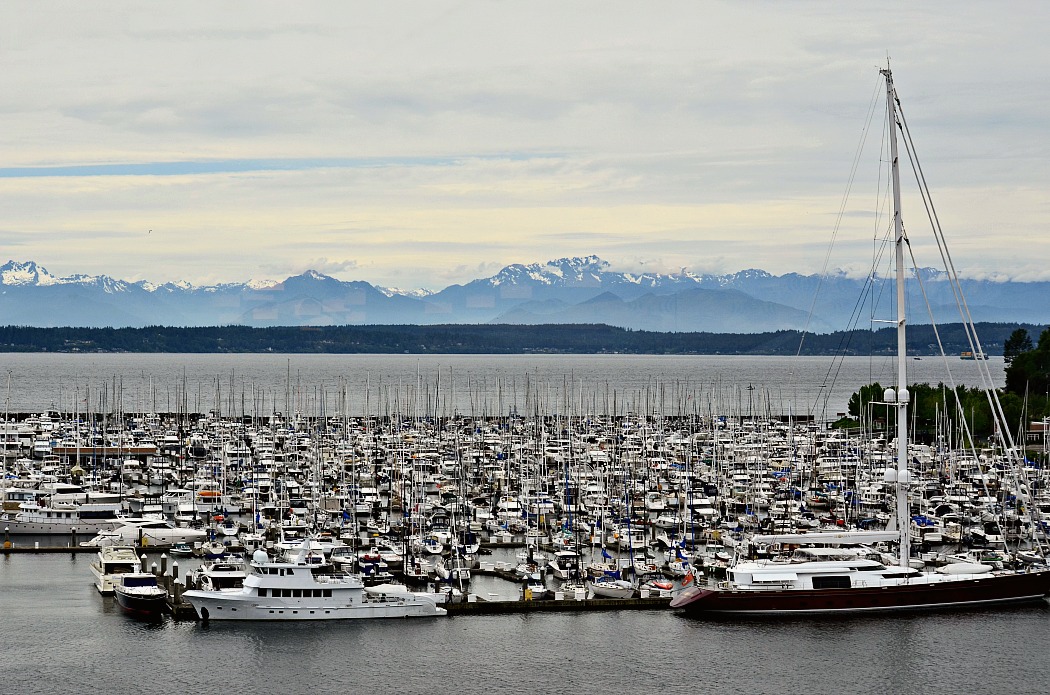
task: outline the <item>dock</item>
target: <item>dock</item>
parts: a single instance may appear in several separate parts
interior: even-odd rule
[[[670,597],[652,596],[625,599],[595,598],[576,599],[568,594],[563,599],[509,600],[486,600],[472,594],[467,602],[442,604],[450,617],[478,615],[496,615],[559,612],[584,612],[630,610],[666,610],[670,603]],[[176,583],[165,565],[160,571],[158,579],[168,591],[167,609],[169,613],[176,621],[195,621],[199,619],[194,607],[183,600],[181,594],[184,587]],[[74,545],[59,546],[21,545],[5,543],[0,552],[6,555],[15,554],[51,554],[96,552],[98,547]],[[508,570],[475,570],[473,572],[495,576],[517,583],[521,580]],[[164,551],[168,547],[149,546],[136,548],[137,553]]]
[[[647,598],[615,599],[592,599],[574,600],[570,598],[563,600],[509,600],[489,601],[481,600],[457,603],[440,604],[448,611],[448,617],[467,616],[522,614],[532,613],[613,611],[630,610],[667,610],[671,601],[670,597],[649,597]],[[179,596],[169,594],[168,609],[174,619],[195,621],[199,619],[194,608]]]
[[[0,547],[0,554],[8,555],[15,554],[48,554],[71,553],[98,553],[98,546],[69,545],[59,546],[42,546],[38,544],[28,545],[21,545],[16,542],[9,542]],[[151,545],[147,546],[136,546],[136,552],[141,553],[148,553],[165,552],[170,550],[171,546]]]
[[[600,598],[576,600],[567,597],[563,600],[470,601],[461,603],[442,604],[450,616],[510,614],[518,614],[538,612],[582,612],[624,610],[661,610],[669,608],[670,597],[656,597],[621,599]]]

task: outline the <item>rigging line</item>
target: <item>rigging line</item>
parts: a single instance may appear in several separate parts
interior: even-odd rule
[[[903,111],[901,111],[901,126],[914,175],[919,186],[935,238],[955,297],[971,348],[978,355],[983,354],[968,305],[962,292],[960,283],[941,227],[923,171],[913,144]],[[984,378],[986,369],[980,369]],[[991,385],[989,372],[987,385]]]
[[[1031,492],[1032,487],[1020,453],[1017,448],[997,391],[992,381],[989,368],[983,354],[977,332],[944,236],[921,165],[916,152],[899,99],[894,91],[894,96],[900,116],[900,125],[906,149],[927,213],[942,260],[945,266],[971,349],[975,354],[984,392],[995,424],[994,433],[1015,473],[1025,484],[1025,491],[1020,492],[1023,502],[1033,508],[1034,502]],[[957,390],[955,396],[960,421],[970,441],[971,449],[976,459],[975,443],[966,421]],[[909,253],[927,305],[936,335],[936,326],[909,242]],[[938,336],[938,342],[943,358],[944,352]],[[1036,539],[1037,547],[1042,548],[1042,544]],[[982,481],[987,495],[986,481]]]
[[[859,326],[864,307],[870,297],[869,330],[869,359],[872,351],[874,336],[874,314],[887,283],[881,282],[876,293],[877,270],[892,241],[893,235],[892,222],[882,235],[876,234],[873,239],[873,259],[867,276],[848,319],[846,332],[840,339],[835,358],[829,366],[824,378],[824,384],[827,388],[823,392],[824,407],[823,412],[826,416],[828,402],[832,391],[844,366],[845,355]],[[882,175],[877,177],[879,184],[879,190],[876,194],[875,215],[875,229],[879,227],[880,210],[888,204],[889,186],[884,194],[881,187]],[[882,120],[883,124],[882,151],[879,158],[880,166],[885,162],[885,149],[888,138],[888,118]],[[818,393],[811,408],[815,409],[822,396]],[[869,383],[873,382],[873,374],[869,364]],[[886,215],[887,220],[892,221],[892,216]]]
[[[965,300],[947,248],[947,244],[933,205],[932,197],[927,184],[903,113],[901,113],[901,126],[905,147],[934,236],[956,303],[960,310],[960,316],[971,350],[979,352],[980,348],[969,312],[965,305]],[[988,381],[983,384],[986,388],[991,387],[990,374]],[[982,372],[983,383],[985,374]]]
[[[906,150],[934,233],[934,237],[942,257],[956,301],[969,344],[977,359],[979,372],[984,390],[992,413],[997,423],[996,429],[1009,458],[1016,458],[1015,443],[993,382],[986,360],[982,359],[983,352],[969,308],[964,296],[958,276],[947,247],[946,241],[935,208],[902,110],[900,112],[901,130],[904,137]],[[894,92],[895,100],[900,111],[900,100]]]
[[[948,380],[948,386],[952,391],[958,417],[969,445],[970,451],[975,460],[979,460],[975,440],[968,424],[959,391],[947,361],[941,337],[918,265],[912,248],[906,234],[904,234],[903,239],[911,261],[912,270],[914,274],[924,301],[938,347],[943,361]],[[982,479],[985,494],[988,495],[987,481]],[[985,393],[989,393],[989,389],[984,389]]]
[[[814,315],[816,303],[823,285],[826,279],[832,250],[839,232],[853,185],[856,179],[856,175],[878,101],[878,95],[880,90],[881,76],[876,79],[872,96],[869,102],[868,112],[853,159],[848,177],[847,182],[832,231],[832,236],[826,251],[818,285],[813,297],[804,327],[802,331],[796,356],[800,355],[811,322]]]
[[[846,189],[837,214],[832,236],[826,251],[818,286],[813,296],[805,325],[801,333],[796,356],[802,354],[806,337],[809,332],[809,326],[815,313],[815,309],[821,290],[827,284],[831,254],[841,227],[848,201],[854,185],[864,149],[879,101],[879,95],[881,91],[881,78],[877,78],[860,138],[851,166]],[[835,358],[830,364],[824,379],[825,389],[818,393],[810,408],[813,413],[817,408],[823,396],[823,403],[820,409],[822,417],[826,417],[833,387],[837,382],[844,364],[845,353],[851,343],[868,290],[868,279],[860,293],[847,321],[847,330],[840,339]]]
[[[946,267],[950,266],[950,255],[946,261],[945,256],[947,251],[942,232],[932,206],[932,197],[926,184],[925,179],[921,174],[921,167],[918,163],[918,159],[911,141],[900,105],[900,101],[895,89],[892,96],[897,107],[894,112],[900,114],[900,120],[897,124],[901,129],[904,136],[905,146],[913,171],[916,176],[919,187],[936,240]],[[914,253],[903,227],[901,231],[901,239],[907,246],[909,255],[928,310],[931,315],[931,321],[938,339],[938,343],[941,347],[942,357],[944,353],[932,314],[932,309],[929,303],[928,297],[915,261]],[[957,391],[955,393],[956,403],[960,413],[960,419],[963,423],[963,427],[970,439],[971,449],[975,446],[972,434],[968,430]],[[988,372],[987,365],[981,365],[982,380],[990,380],[990,372]],[[956,288],[953,283],[953,291],[958,291],[957,302],[961,293],[961,287]],[[972,318],[966,332],[969,338],[972,325]],[[986,387],[985,394],[995,394],[992,390]],[[995,406],[990,402],[990,407],[995,411]],[[985,480],[985,486],[985,494],[988,494]],[[957,276],[953,276],[953,281],[957,281]],[[950,273],[955,270],[952,266]],[[999,402],[996,396],[996,405]],[[965,302],[959,306],[965,306]],[[964,316],[964,326],[966,321]],[[988,396],[990,401],[992,396]]]
[[[835,358],[829,366],[824,378],[824,384],[828,387],[823,393],[825,415],[832,388],[837,382],[843,368],[845,356],[859,325],[863,307],[867,301],[867,296],[873,291],[874,285],[869,273],[854,305],[847,323],[847,329],[843,333],[840,339]],[[817,405],[815,400],[813,408]],[[821,396],[817,395],[818,401]]]

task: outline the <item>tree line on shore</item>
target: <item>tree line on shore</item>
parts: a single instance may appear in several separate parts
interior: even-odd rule
[[[666,333],[625,329],[604,325],[487,325],[446,324],[442,325],[374,325],[255,327],[242,326],[192,327],[103,328],[0,326],[0,352],[279,353],[527,354],[532,353],[594,354],[611,353],[640,354],[813,355],[893,355],[896,348],[896,328],[842,331],[825,334],[805,334],[799,331],[724,334],[700,332]],[[984,354],[1001,355],[1012,333],[1037,329],[1027,324],[987,323],[977,325]],[[909,353],[917,356],[938,354],[938,340],[931,326],[919,325],[909,327]],[[940,342],[949,355],[971,350],[961,323],[938,327]]]
[[[1050,418],[1050,327],[1043,330],[1034,344],[1026,327],[1016,327],[1004,341],[1005,387],[997,393],[1005,421],[1013,428],[1011,434],[1015,442],[1026,443],[1029,424]],[[954,390],[942,382],[936,385],[916,384],[909,386],[911,397],[909,412],[912,436],[918,441],[933,442],[951,432],[962,433],[968,430],[974,438],[987,438],[993,434],[995,425],[990,402],[984,390],[979,387],[956,386]],[[848,407],[849,415],[835,424],[842,427],[874,426],[889,433],[895,432],[893,423],[894,409],[882,404],[884,387],[876,382],[863,387],[852,395]]]

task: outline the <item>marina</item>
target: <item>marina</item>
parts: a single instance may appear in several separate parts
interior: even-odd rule
[[[853,692],[912,691],[917,683],[973,690],[973,678],[1045,680],[1044,660],[1035,654],[1049,614],[1046,604],[975,611],[949,607],[930,614],[789,619],[690,617],[668,606],[692,568],[696,585],[723,582],[727,568],[750,551],[737,539],[769,532],[836,530],[886,523],[891,501],[882,479],[892,436],[834,431],[813,418],[747,417],[746,381],[725,418],[708,418],[707,394],[737,392],[729,383],[713,388],[694,379],[696,412],[684,413],[650,386],[653,413],[580,413],[567,405],[559,417],[514,414],[442,417],[303,413],[295,419],[234,414],[80,415],[52,413],[51,431],[115,437],[114,421],[124,422],[124,443],[148,438],[159,452],[139,458],[104,456],[80,458],[81,485],[120,495],[125,514],[207,532],[204,541],[132,543],[140,564],[169,590],[162,615],[132,615],[96,589],[90,565],[101,549],[89,534],[10,535],[0,559],[0,608],[10,629],[2,645],[13,661],[12,677],[32,672],[40,690],[65,687],[86,652],[144,651],[183,687],[209,688],[203,668],[222,672],[227,682],[264,676],[275,687],[295,688],[288,653],[327,663],[327,677],[395,683],[406,692],[424,692],[434,676],[403,665],[439,661],[466,694],[508,688],[542,689],[570,682],[578,693],[604,692],[610,687],[695,688],[696,669],[667,668],[668,654],[701,660],[705,686],[780,693],[785,672],[798,687],[827,688],[834,663],[879,644],[882,652],[848,678]],[[300,621],[202,621],[196,607],[175,595],[199,585],[218,586],[221,567],[204,580],[215,543],[244,558],[261,546],[274,561],[282,544],[293,547],[304,528],[332,550],[326,559],[369,581],[403,582],[412,591],[441,594],[445,616],[418,620],[336,620],[320,626]],[[1039,525],[1010,527],[1001,537],[983,523],[982,504],[1011,509],[1008,491],[1018,482],[997,466],[995,450],[950,453],[925,444],[913,444],[920,485],[913,556],[931,571],[959,551],[981,551],[977,561],[1017,563],[1041,541]],[[945,654],[997,643],[1019,645],[1008,669],[969,662],[948,667]],[[630,599],[592,597],[587,583],[617,572],[634,588]],[[44,667],[29,653],[57,629],[80,648],[60,653]],[[34,458],[24,437],[4,462],[37,471],[54,459]],[[134,687],[127,677],[96,673],[78,681],[113,687]],[[644,634],[644,642],[609,659],[610,639]],[[777,358],[757,358],[741,374],[763,372]],[[1031,469],[1028,489],[1042,491],[1042,469]],[[866,363],[850,377],[860,384],[871,372]],[[76,466],[58,459],[57,478]],[[40,576],[56,600],[44,600]],[[630,400],[645,403],[644,384]],[[22,428],[32,416],[11,416]],[[1008,542],[1011,555],[994,552]]]
[[[123,506],[114,528],[82,533],[56,525],[53,535],[6,537],[12,557],[34,552],[95,552],[109,544],[134,546],[138,554],[164,552],[183,563],[182,589],[191,590],[188,563],[264,550],[278,563],[307,539],[317,545],[309,560],[320,571],[360,574],[363,584],[394,584],[435,596],[443,610],[465,614],[548,610],[579,611],[596,606],[663,607],[681,589],[722,581],[731,564],[770,549],[747,544],[752,535],[878,530],[891,518],[892,496],[884,471],[892,456],[892,435],[841,432],[810,418],[754,416],[756,401],[738,403],[732,416],[714,416],[715,398],[686,412],[576,412],[581,403],[566,405],[564,415],[443,416],[434,414],[256,416],[184,413],[15,415],[11,424],[24,434],[5,456],[10,494],[34,488],[28,508],[48,509],[42,486],[62,484],[64,499],[114,494]],[[1043,470],[1033,465],[1020,476],[1008,472],[993,449],[951,451],[915,442],[909,452],[921,492],[912,509],[911,561],[928,572],[958,561],[951,556],[973,548],[1019,568],[1039,563],[1046,529],[1017,515],[1021,480],[1030,494],[1029,510],[1045,508]],[[66,457],[39,446],[42,432],[82,455],[98,443],[133,454]],[[864,553],[880,562],[891,550],[884,538],[865,545]],[[660,404],[656,386],[626,399]],[[468,604],[531,603],[529,608]],[[26,510],[7,510],[9,523]],[[678,400],[664,399],[663,406],[680,409]],[[407,388],[395,403],[419,391]],[[200,617],[183,609],[179,617]]]

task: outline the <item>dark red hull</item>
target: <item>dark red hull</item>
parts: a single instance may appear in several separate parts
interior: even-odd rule
[[[984,575],[980,578],[927,584],[917,583],[888,587],[808,590],[755,590],[693,589],[672,601],[672,606],[688,614],[730,613],[765,614],[924,610],[957,606],[961,607],[1039,601],[1050,595],[1050,570],[1014,574]]]

